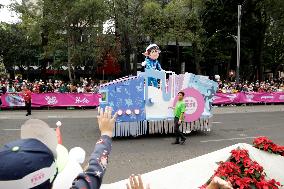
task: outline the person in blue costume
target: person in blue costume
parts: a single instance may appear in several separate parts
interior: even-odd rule
[[[158,60],[159,54],[161,52],[159,48],[156,44],[152,44],[147,47],[145,52],[142,54],[145,56],[145,60],[146,61],[142,62],[142,66],[145,66],[145,70],[148,69],[158,70],[161,71],[162,69],[160,64]],[[150,77],[148,79],[148,86],[154,85],[152,86],[157,87],[158,87],[158,82],[156,78]]]

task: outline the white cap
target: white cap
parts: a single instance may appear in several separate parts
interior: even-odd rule
[[[32,138],[36,139],[40,141],[48,147],[52,152],[55,158],[57,157],[57,153],[56,150],[58,142],[57,141],[56,131],[49,127],[49,125],[43,121],[38,119],[30,119],[24,123],[21,128],[21,138],[24,139]]]
[[[150,44],[146,49],[147,52],[150,48],[154,47],[158,47],[158,45],[156,44]]]

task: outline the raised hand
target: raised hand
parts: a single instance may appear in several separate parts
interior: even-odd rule
[[[129,182],[130,184],[127,183],[127,185],[126,183],[127,189],[151,189],[150,188],[149,184],[148,186],[147,184],[146,188],[144,188],[143,182],[141,176],[142,175],[138,175],[137,177],[135,175],[131,175],[129,178]],[[138,179],[136,178],[138,177]]]
[[[99,128],[101,132],[101,135],[109,135],[107,136],[112,137],[112,134],[115,122],[117,115],[117,113],[114,114],[114,116],[112,116],[112,108],[107,106],[106,106],[104,112],[103,108],[98,107],[98,117],[97,115],[98,120]]]

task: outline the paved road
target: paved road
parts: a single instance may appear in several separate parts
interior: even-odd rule
[[[113,141],[113,149],[107,171],[104,179],[104,183],[110,183],[124,179],[132,173],[144,173],[167,166],[192,158],[241,142],[251,143],[253,137],[261,135],[267,136],[278,143],[284,145],[284,139],[283,135],[284,131],[284,106],[265,106],[243,107],[227,107],[214,109],[215,114],[213,122],[214,126],[214,130],[208,134],[202,133],[192,133],[188,136],[189,140],[184,146],[174,146],[170,144],[173,140],[172,136],[156,137],[152,137],[133,139],[119,139]],[[59,120],[63,122],[62,131],[64,145],[69,149],[75,146],[83,147],[87,152],[88,157],[92,151],[95,143],[99,136],[99,131],[97,127],[96,114],[95,110],[77,110],[73,111],[59,110],[35,110],[32,117],[42,119],[52,126]],[[18,139],[20,126],[26,118],[23,111],[0,111],[0,144],[16,139]]]

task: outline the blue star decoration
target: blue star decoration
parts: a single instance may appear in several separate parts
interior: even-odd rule
[[[133,99],[127,98],[129,99],[125,99],[125,102],[128,107],[132,105],[133,105],[132,100]]]

